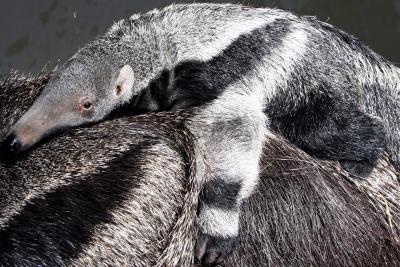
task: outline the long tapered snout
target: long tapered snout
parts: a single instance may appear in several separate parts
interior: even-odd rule
[[[12,156],[17,155],[25,151],[34,146],[45,138],[66,130],[72,128],[86,124],[88,119],[83,117],[77,108],[75,108],[73,104],[71,104],[66,101],[64,104],[59,104],[38,102],[31,107],[17,122],[11,129],[8,135],[0,144],[0,155],[4,156],[8,155]]]
[[[3,156],[8,155],[12,156],[17,155],[25,151],[36,144],[44,138],[53,132],[59,125],[55,121],[51,119],[47,116],[33,112],[28,111],[12,128],[8,135],[0,144],[0,152]]]

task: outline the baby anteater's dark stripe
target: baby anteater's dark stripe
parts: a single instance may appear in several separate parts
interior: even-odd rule
[[[208,206],[220,208],[225,209],[235,209],[237,206],[237,200],[242,186],[240,182],[226,182],[230,179],[216,179],[207,182],[204,186],[202,193],[200,197],[202,202]]]
[[[142,98],[139,109],[147,109],[143,105],[154,101],[158,102],[159,110],[167,110],[178,107],[181,108],[195,106],[199,106],[209,102],[221,95],[227,87],[240,79],[249,72],[266,56],[270,54],[275,48],[281,44],[282,40],[287,34],[289,30],[289,21],[279,20],[240,36],[229,46],[219,54],[207,62],[199,61],[187,61],[180,64],[170,71],[174,75],[167,75],[164,70],[157,80],[154,80],[150,85],[143,93],[148,100]],[[166,77],[174,79],[167,83],[165,82]],[[164,87],[169,85],[169,89]]]

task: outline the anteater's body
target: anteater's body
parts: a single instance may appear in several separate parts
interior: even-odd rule
[[[400,99],[399,70],[352,37],[316,19],[296,16],[290,13],[273,9],[259,9],[233,5],[194,4],[190,5],[175,5],[118,22],[104,35],[80,50],[56,72],[43,92],[28,111],[14,126],[3,146],[16,153],[28,148],[52,132],[102,120],[123,104],[135,111],[162,111],[198,107],[186,125],[195,135],[200,153],[207,158],[207,170],[203,178],[204,186],[199,209],[199,237],[196,253],[206,263],[219,262],[236,244],[239,226],[239,211],[242,200],[248,197],[257,183],[259,175],[259,163],[266,134],[272,131],[280,134],[309,153],[320,158],[338,161],[354,175],[366,176],[386,149],[398,167],[400,160],[399,155]]]
[[[191,266],[193,255],[197,194],[198,189],[190,168],[193,155],[190,137],[182,127],[182,113],[164,114],[115,120],[60,136],[39,147],[24,160],[0,162],[0,266],[161,266]],[[399,184],[392,166],[383,160],[368,178],[354,182],[336,165],[325,161],[316,160],[295,148],[280,138],[272,137],[265,142],[261,179],[258,189],[244,204],[241,220],[242,229],[238,249],[227,259],[226,266],[394,266],[400,265],[399,225],[400,215],[399,207],[400,203]],[[47,81],[47,77],[31,79],[13,74],[8,78],[0,82],[0,137],[4,136],[15,120],[24,112]],[[113,143],[115,139],[125,142]]]

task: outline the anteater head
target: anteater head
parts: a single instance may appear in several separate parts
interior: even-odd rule
[[[34,145],[47,136],[71,128],[99,121],[108,115],[114,109],[130,100],[134,93],[134,74],[131,66],[122,64],[118,65],[109,60],[105,57],[91,57],[80,55],[79,53],[63,65],[60,69],[56,70],[54,74],[40,95],[28,110],[17,122],[11,129],[7,138],[2,142],[0,150],[4,154],[18,154],[26,150]]]

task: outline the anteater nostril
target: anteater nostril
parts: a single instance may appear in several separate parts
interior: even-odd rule
[[[1,143],[0,148],[2,154],[18,154],[20,151],[21,153],[22,144],[18,137],[13,134],[11,134]]]

